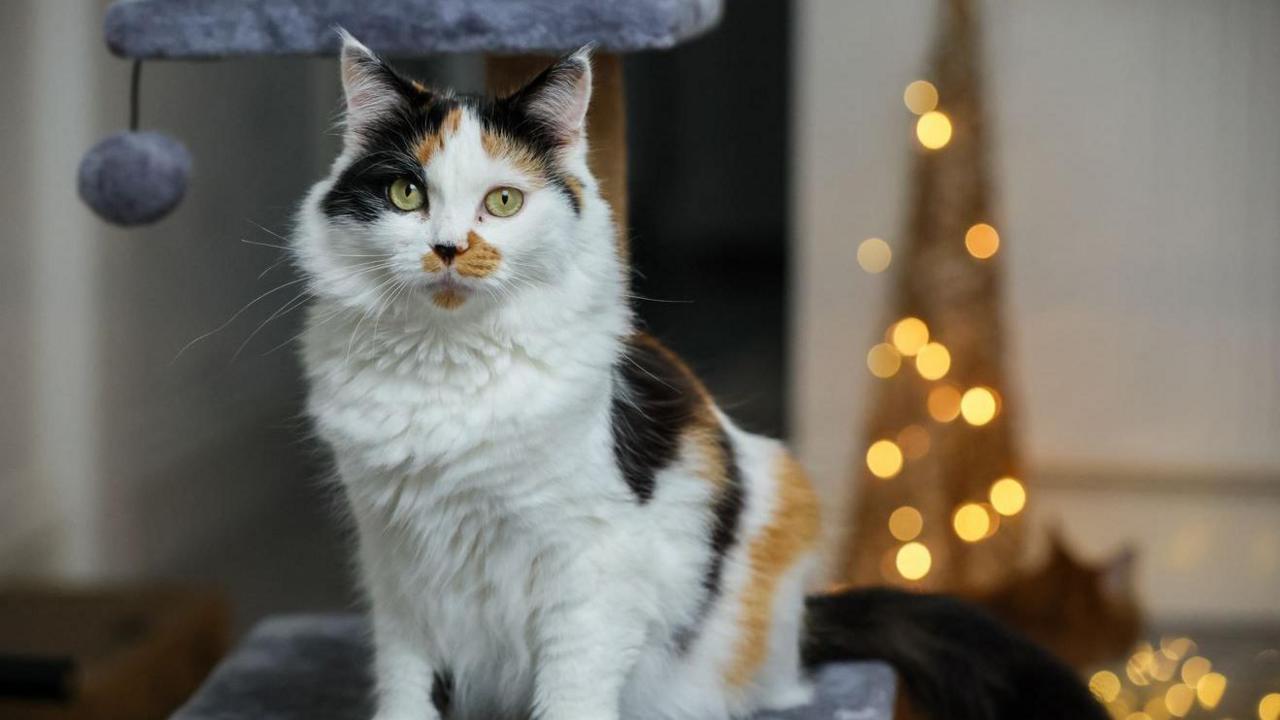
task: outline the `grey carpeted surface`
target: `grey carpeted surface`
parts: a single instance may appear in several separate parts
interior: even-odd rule
[[[453,52],[550,52],[570,50],[592,41],[605,50],[621,52],[670,47],[705,32],[719,23],[724,0],[219,0],[118,0],[109,7],[105,20],[106,43],[116,55],[133,58],[202,58],[251,55],[333,54],[338,48],[335,27],[342,26],[380,54],[411,56]]]
[[[201,689],[172,720],[365,720],[370,716],[367,629],[364,619],[353,615],[302,615],[277,617],[260,623],[204,684]],[[889,667],[874,663],[831,664],[820,671],[815,678],[818,691],[815,702],[803,708],[760,714],[757,720],[890,720],[896,680]]]

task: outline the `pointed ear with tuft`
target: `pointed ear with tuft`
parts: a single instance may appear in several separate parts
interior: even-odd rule
[[[342,45],[340,56],[341,74],[346,104],[345,121],[345,140],[347,144],[358,142],[363,133],[373,122],[389,113],[405,108],[409,97],[415,90],[414,84],[405,79],[345,30],[339,29]]]
[[[591,46],[585,46],[574,52],[561,58],[509,98],[529,118],[538,124],[557,145],[570,146],[585,138],[586,117],[592,92],[592,75],[590,59]]]

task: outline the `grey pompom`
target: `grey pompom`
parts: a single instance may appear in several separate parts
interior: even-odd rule
[[[78,175],[78,192],[83,201],[104,220],[121,226],[137,226],[157,221],[173,210],[185,195],[192,162],[190,154],[182,144],[170,136],[152,131],[133,132],[129,131],[109,136],[90,149],[80,164]]]

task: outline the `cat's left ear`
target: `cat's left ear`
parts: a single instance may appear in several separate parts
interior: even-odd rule
[[[575,52],[563,57],[540,74],[526,86],[509,98],[522,110],[525,116],[536,122],[559,145],[570,146],[585,138],[586,117],[592,93],[591,46],[584,46]]]

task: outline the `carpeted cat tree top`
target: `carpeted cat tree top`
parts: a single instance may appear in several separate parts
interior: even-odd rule
[[[276,617],[259,625],[230,657],[225,660],[190,701],[170,720],[366,720],[372,716],[369,631],[365,620],[347,614]],[[811,705],[784,711],[763,711],[751,720],[892,720],[896,683],[892,670],[879,663],[844,663],[825,666],[813,677],[817,696]]]
[[[560,52],[593,42],[604,51],[618,52],[670,48],[715,26],[722,12],[722,0],[219,0],[122,0],[108,8],[105,24],[107,44],[116,55],[137,59],[170,58],[204,58],[256,55],[333,54],[340,45],[334,27],[341,26],[379,53],[407,56],[464,52],[513,53]]]

